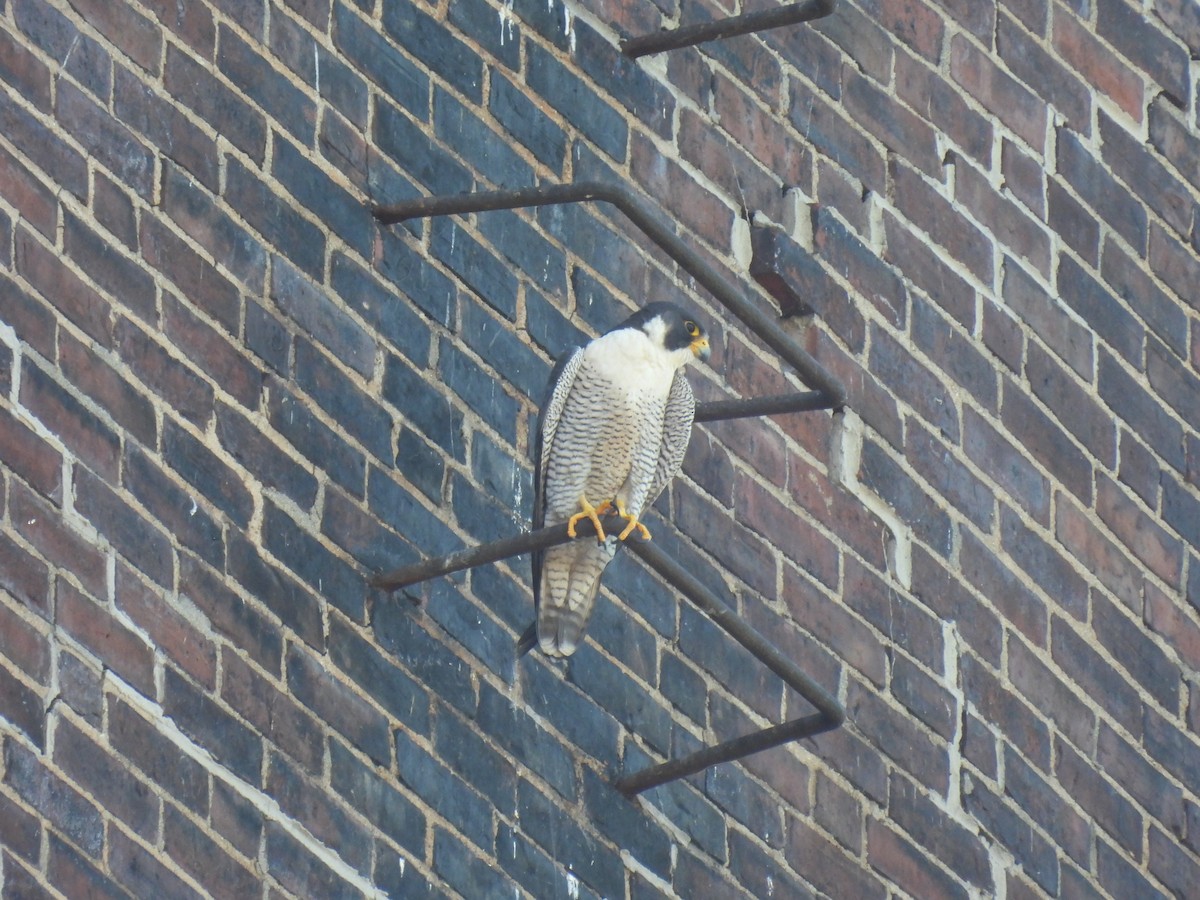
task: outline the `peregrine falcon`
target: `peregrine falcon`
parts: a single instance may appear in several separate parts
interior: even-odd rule
[[[569,535],[574,538],[576,523],[586,518],[594,523],[599,540],[571,542],[533,554],[533,591],[537,617],[518,643],[519,652],[525,653],[536,643],[548,656],[565,657],[574,653],[593,606],[601,575],[619,544],[636,530],[644,540],[651,536],[639,519],[680,469],[691,432],[695,406],[694,395],[681,369],[692,358],[706,359],[710,351],[709,337],[701,326],[676,305],[657,301],[646,306],[611,331],[564,356],[555,367],[539,417],[533,523],[535,528],[567,522]],[[627,521],[619,534],[604,534],[599,517],[614,510]]]

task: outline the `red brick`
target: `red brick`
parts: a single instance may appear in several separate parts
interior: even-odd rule
[[[47,702],[43,695],[10,672],[4,661],[0,659],[0,716],[6,723],[11,723],[13,729],[22,733],[40,750],[45,746],[46,731],[45,712]],[[6,736],[5,743],[11,742],[11,737]],[[33,805],[37,807],[37,803],[26,798]]]
[[[788,459],[788,491],[803,509],[840,539],[845,541],[876,570],[885,570],[887,563],[883,548],[887,535],[887,526],[858,500],[830,482],[826,475],[793,454]]]
[[[187,884],[165,863],[156,858],[151,852],[115,828],[109,831],[108,868],[115,878],[129,889],[134,896],[148,897],[197,898],[203,896]]]
[[[960,34],[951,38],[950,59],[950,71],[953,79],[1034,149],[1043,147],[1046,136],[1047,111],[1044,103],[1022,85],[1005,72]]]
[[[1087,696],[1105,698],[1104,708],[1108,716],[1122,725],[1136,736],[1140,731],[1144,704],[1132,685],[1097,652],[1095,637],[1081,635],[1064,619],[1054,615],[1052,622],[1051,645],[1053,660],[1070,680]]]
[[[133,437],[145,444],[153,446],[157,443],[156,412],[148,399],[91,348],[77,341],[68,333],[60,337],[60,369],[65,377],[102,407],[113,419]]]
[[[963,215],[955,205],[917,173],[893,157],[889,163],[889,175],[892,186],[892,199],[898,212],[923,231],[974,277],[989,286],[994,280],[993,271],[995,266],[993,244],[981,230]]]
[[[161,650],[178,666],[202,685],[211,689],[216,684],[216,649],[208,636],[200,632],[184,614],[176,609],[171,599],[160,590],[144,582],[125,563],[117,563],[115,605],[150,637],[156,647]]]
[[[1181,670],[1168,652],[1141,627],[1142,616],[1134,615],[1112,603],[1100,592],[1093,597],[1093,629],[1100,643],[1119,665],[1137,681],[1147,693],[1166,709],[1177,709],[1180,704],[1180,693],[1184,683]]]
[[[849,58],[866,74],[881,83],[886,83],[893,67],[896,45],[891,35],[878,22],[874,10],[847,5],[833,15],[814,21],[809,27],[828,38],[841,49],[843,58]],[[788,57],[794,59],[807,58],[802,55]],[[830,91],[835,97],[837,91]]]
[[[864,870],[859,862],[848,857],[837,847],[816,830],[798,818],[789,818],[787,825],[789,838],[785,853],[791,867],[819,890],[833,896],[852,896],[860,900],[881,899],[888,895],[887,889],[870,873]]]
[[[1050,667],[1019,640],[1010,640],[1007,673],[1010,680],[1032,706],[1054,722],[1057,729],[1078,747],[1089,749],[1096,726],[1096,715],[1079,696],[1079,690],[1063,681]]]
[[[98,222],[127,247],[134,251],[137,247],[137,229],[136,214],[132,200],[124,188],[101,171],[94,171],[91,207]]]
[[[1059,495],[1056,506],[1055,534],[1058,542],[1131,609],[1140,610],[1143,573],[1139,566],[1096,526],[1094,517],[1067,498]]]
[[[1144,91],[1142,78],[1113,56],[1094,34],[1075,17],[1059,5],[1054,10],[1053,45],[1057,53],[1094,88],[1098,89],[1110,98],[1127,114],[1137,122],[1141,121],[1144,102]]]
[[[934,129],[920,117],[895,102],[890,95],[849,64],[843,68],[841,104],[857,125],[864,128],[891,150],[904,156],[916,167],[931,177],[940,179],[942,175],[942,162]]]
[[[51,656],[48,636],[42,633],[36,622],[31,622],[17,614],[14,607],[4,598],[5,602],[0,603],[0,652],[15,664],[29,678],[43,685],[48,685],[51,672]]]
[[[194,372],[190,366],[178,360],[159,344],[152,335],[131,319],[121,317],[115,327],[116,349],[121,358],[135,375],[168,404],[169,408],[179,415],[202,427],[212,418],[215,391],[210,384]]]
[[[739,153],[747,153],[772,175],[777,184],[805,188],[811,181],[812,155],[806,143],[799,142],[780,124],[777,114],[749,95],[736,83],[718,74],[713,78],[713,102],[716,124],[733,139],[729,146]],[[740,176],[734,175],[734,186],[740,185]],[[684,136],[681,132],[679,140],[682,149],[684,145]]]
[[[115,480],[118,467],[119,437],[102,419],[33,362],[29,356],[23,359],[20,397],[22,405],[83,462],[108,479]]]
[[[913,548],[912,569],[913,577],[912,594],[944,621],[951,623],[974,652],[993,666],[999,666],[1003,641],[1003,626],[994,612],[970,591],[964,581],[968,575],[964,560],[964,579],[944,567],[943,563],[918,545]]]
[[[184,295],[232,332],[238,329],[241,316],[242,302],[240,293],[235,285],[219,272],[213,264],[201,256],[161,222],[147,215],[142,217],[140,233],[140,249],[146,263],[162,272]]]
[[[104,553],[97,548],[94,542],[78,534],[60,518],[60,512],[22,485],[13,483],[10,496],[10,513],[22,538],[30,544],[38,554],[51,564],[75,577],[87,592],[95,596],[103,596],[106,589],[107,567]]]
[[[722,248],[728,245],[732,231],[734,212],[710,191],[703,187],[677,163],[663,156],[648,138],[636,134],[631,137],[630,155],[633,178],[652,196],[662,198],[663,205],[692,233],[714,247]]]
[[[44,247],[41,242],[24,229],[18,229],[14,234],[16,270],[67,320],[82,330],[102,346],[111,346],[112,311],[108,302],[67,267],[57,253]]]
[[[960,675],[965,698],[974,705],[980,718],[1005,737],[1005,746],[1015,750],[1043,771],[1049,771],[1051,763],[1051,732],[1035,710],[1012,688],[1005,684],[989,668],[967,654],[960,658]]]
[[[735,513],[736,519],[779,547],[787,557],[795,561],[806,571],[827,586],[834,588],[838,585],[840,554],[838,548],[827,538],[755,481],[747,479],[740,482]]]
[[[985,175],[963,160],[956,165],[955,184],[955,199],[969,210],[972,216],[992,232],[996,242],[1017,258],[1036,269],[1045,278],[1050,277],[1051,259],[1051,247],[1050,236],[1037,217],[991,186]]]
[[[860,672],[877,686],[885,684],[887,670],[885,648],[882,639],[843,604],[832,602],[829,597],[808,586],[789,566],[784,569],[784,601],[793,620],[799,623],[820,642],[831,648],[838,657]]]
[[[949,769],[946,745],[936,740],[908,714],[892,707],[874,689],[861,685],[856,679],[850,679],[846,702],[847,718],[854,723],[854,728],[882,753],[932,792],[945,797],[949,787]]]
[[[994,605],[998,612],[1014,625],[1036,646],[1044,647],[1046,643],[1047,613],[1044,601],[1020,581],[1014,572],[1000,560],[995,552],[969,533],[964,533],[960,556],[962,574],[968,582]]]
[[[201,815],[205,815],[209,808],[209,776],[205,768],[157,731],[156,727],[114,694],[107,697],[107,731],[109,744],[154,782],[165,790],[174,802],[181,804]],[[214,819],[216,813],[214,799]]]
[[[1001,15],[997,24],[996,45],[1001,59],[1017,78],[1030,87],[1078,133],[1088,135],[1091,130],[1092,95],[1072,66],[1065,66],[1053,55],[1046,50],[1043,42],[1030,36],[1008,16]]]
[[[54,241],[58,222],[58,205],[53,190],[45,184],[20,161],[14,157],[4,148],[0,147],[0,181],[5,199],[21,211],[21,217],[48,239]],[[8,49],[5,45],[6,33],[0,33],[0,58],[7,58]]]
[[[235,897],[251,897],[261,892],[261,877],[257,872],[253,872],[204,832],[204,825],[198,825],[170,804],[164,808],[163,831],[163,848],[170,859],[214,896]],[[241,849],[257,858],[257,844]]]
[[[934,900],[934,898],[968,898],[967,890],[945,871],[934,864],[907,841],[881,820],[873,817],[868,820],[867,829],[868,846],[867,851],[868,863],[877,871],[913,896]]]
[[[821,97],[798,81],[790,81],[792,103],[788,118],[806,145],[811,143],[815,148],[870,189],[882,194],[886,188],[886,173],[884,155],[849,121]]]
[[[63,244],[67,254],[88,277],[94,283],[120,306],[131,311],[148,323],[156,319],[156,287],[150,273],[137,262],[120,251],[119,244],[100,234],[69,211],[64,217]]]
[[[58,580],[56,596],[56,620],[59,626],[94,654],[108,667],[142,693],[151,698],[156,696],[154,684],[154,656],[152,648],[138,635],[119,621],[104,607],[63,580]]]
[[[1112,0],[1099,0],[1096,4],[1096,19],[1097,33],[1116,48],[1119,53],[1148,75],[1151,83],[1162,90],[1180,106],[1185,105],[1190,94],[1189,53],[1185,47],[1158,28],[1153,17],[1143,15],[1123,3]]]
[[[186,555],[181,555],[179,592],[196,606],[206,617],[217,632],[229,638],[235,645],[244,649],[258,664],[271,673],[281,673],[283,646],[282,628],[274,619],[260,612],[257,604],[243,600],[208,566]]]
[[[49,111],[51,99],[51,76],[49,67],[34,53],[20,43],[8,30],[0,34],[0,77],[11,84],[42,111]]]
[[[61,502],[62,456],[59,451],[37,434],[7,408],[0,405],[0,457],[8,468],[22,478],[39,493],[57,504]]]
[[[1041,221],[1046,221],[1046,175],[1043,163],[1033,156],[1029,155],[1018,145],[1007,138],[1003,138],[1001,150],[1001,169],[1004,186]]]
[[[49,593],[50,589],[49,569],[43,562],[4,535],[0,533],[0,588],[6,591],[18,602],[37,612],[46,618],[50,617]]]
[[[815,801],[811,812],[818,825],[831,835],[854,855],[861,853],[864,837],[863,805],[854,794],[844,788],[820,769],[816,773]]]
[[[1183,555],[1179,542],[1173,538],[1148,514],[1109,478],[1099,474],[1097,481],[1096,509],[1101,518],[1113,531],[1118,540],[1153,572],[1170,584],[1181,585]]]

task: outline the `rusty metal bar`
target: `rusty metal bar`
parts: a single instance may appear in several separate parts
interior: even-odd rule
[[[620,778],[615,783],[616,788],[629,796],[721,763],[730,761],[797,739],[837,728],[845,721],[844,707],[756,630],[739,618],[736,612],[705,587],[700,581],[651,542],[626,542],[628,547],[688,598],[753,655],[816,708],[816,713],[702,749],[686,757],[666,762]]]
[[[824,394],[829,402],[827,408],[838,410],[845,405],[845,389],[841,383],[787,334],[761,309],[752,303],[705,259],[681,239],[629,187],[603,182],[576,183],[438,197],[426,197],[394,205],[376,207],[372,213],[381,223],[392,224],[413,218],[530,207],[594,200],[608,202],[622,212],[665,252],[800,374],[804,381]]]
[[[805,0],[776,8],[739,15],[711,22],[701,23],[627,39],[621,43],[621,50],[626,56],[637,59],[643,56],[682,48],[705,42],[796,24],[828,16],[835,9],[837,0]]]

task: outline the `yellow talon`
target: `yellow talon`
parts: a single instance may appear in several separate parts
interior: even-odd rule
[[[594,525],[598,541],[603,542],[606,538],[598,515],[610,505],[606,502],[602,504],[599,510],[591,505],[587,498],[581,496],[579,500],[582,511],[571,516],[567,523],[567,532],[569,537],[573,539],[577,536],[575,527],[577,522],[585,518],[590,520]]]
[[[651,535],[648,529],[639,521],[638,517],[628,513],[622,502],[618,500],[616,503],[618,514],[629,522],[617,538],[623,542],[636,528],[640,533],[642,539],[647,541],[651,540]]]

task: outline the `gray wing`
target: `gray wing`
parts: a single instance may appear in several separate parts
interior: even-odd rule
[[[654,475],[643,507],[648,509],[679,472],[690,440],[695,412],[695,401],[693,392],[685,376],[680,370],[675,376],[668,397],[663,420],[663,434]]]
[[[543,527],[545,523],[545,484],[549,455],[553,450],[553,441],[561,415],[583,357],[583,348],[579,347],[560,358],[551,373],[546,395],[539,413],[536,444],[534,488],[534,501],[532,524],[535,530]],[[532,554],[533,595],[536,609],[540,602],[541,571],[544,553],[539,551]]]

